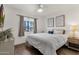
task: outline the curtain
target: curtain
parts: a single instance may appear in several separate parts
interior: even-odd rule
[[[34,22],[34,33],[37,33],[37,19],[35,17]]]
[[[20,16],[20,20],[19,31],[19,36],[24,36],[24,17],[22,16]]]

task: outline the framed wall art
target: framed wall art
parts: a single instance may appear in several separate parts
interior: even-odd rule
[[[54,18],[48,18],[48,27],[54,27]]]
[[[62,16],[56,16],[55,23],[56,27],[64,27],[65,25],[65,15],[60,15]]]

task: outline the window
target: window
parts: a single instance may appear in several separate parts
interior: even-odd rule
[[[33,18],[25,17],[24,18],[24,30],[28,32],[29,32],[33,31],[34,23],[34,19]]]

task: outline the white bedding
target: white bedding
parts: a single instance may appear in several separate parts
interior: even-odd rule
[[[26,41],[30,42],[28,43],[30,44],[39,50],[42,54],[47,55],[56,55],[56,50],[60,48],[62,46],[67,42],[67,36],[65,35],[59,34],[61,35],[57,34],[53,34],[43,33],[39,33],[35,34],[32,34],[28,35]]]

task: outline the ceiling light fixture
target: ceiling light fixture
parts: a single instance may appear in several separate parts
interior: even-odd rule
[[[38,7],[37,12],[41,12],[39,13],[43,12],[43,5],[39,4]]]

